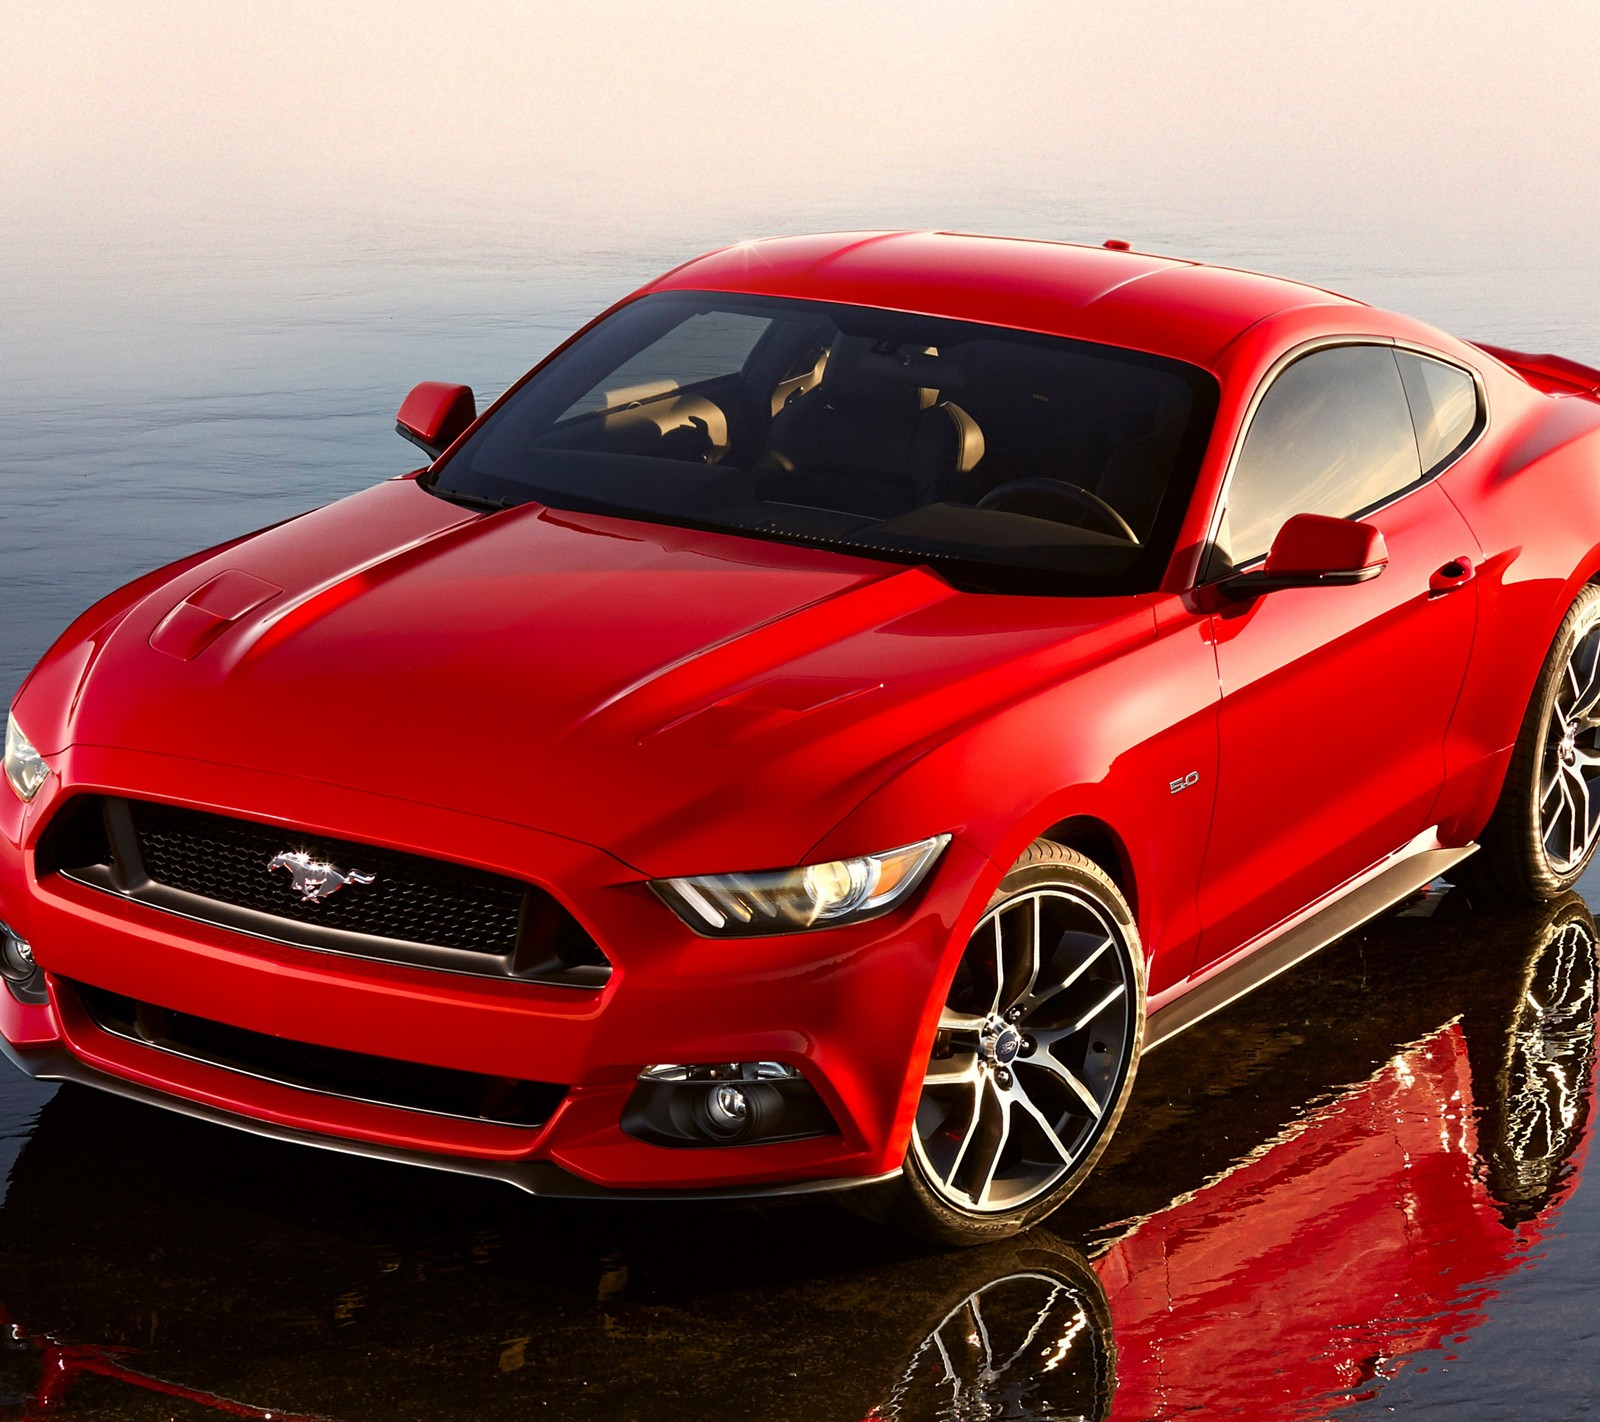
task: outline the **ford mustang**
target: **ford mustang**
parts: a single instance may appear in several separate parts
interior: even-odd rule
[[[1303,284],[1131,251],[936,233],[875,233],[745,242],[681,266],[599,316],[479,416],[466,386],[420,384],[398,413],[428,467],[144,576],[83,614],[24,682],[7,719],[0,823],[0,1030],[17,1067],[281,1138],[500,1179],[537,1193],[688,1198],[830,1191],[888,1223],[951,1243],[1015,1233],[1052,1210],[1093,1168],[1126,1105],[1140,1055],[1458,866],[1486,893],[1538,900],[1573,884],[1600,834],[1600,373],[1568,360],[1468,344],[1414,321]]]

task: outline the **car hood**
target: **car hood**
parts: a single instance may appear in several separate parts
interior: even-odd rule
[[[1148,636],[1151,612],[1130,598],[1107,603],[963,595],[929,572],[824,551],[528,505],[486,516],[445,502],[402,479],[260,533],[142,586],[100,626],[77,626],[39,667],[17,709],[46,753],[74,744],[133,749],[295,776],[485,816],[598,845],[646,872],[661,874],[793,863],[934,735],[1018,692],[1019,682],[1064,674],[1074,629]],[[749,863],[725,865],[730,823]]]

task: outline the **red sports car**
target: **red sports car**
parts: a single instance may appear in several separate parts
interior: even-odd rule
[[[502,1179],[543,1194],[745,1195],[870,1186],[847,1198],[908,1228],[952,1242],[1012,1233],[1049,1212],[1090,1170],[1123,1109],[1140,1054],[1480,851],[1469,869],[1500,893],[1540,898],[1576,880],[1600,833],[1600,373],[1559,358],[1486,349],[1311,286],[1129,251],[923,232],[746,242],[682,266],[603,314],[478,417],[465,387],[419,385],[400,410],[400,429],[434,457],[428,468],[150,574],[84,613],[27,679],[9,716],[0,811],[1,1028],[17,1065],[263,1133]]]

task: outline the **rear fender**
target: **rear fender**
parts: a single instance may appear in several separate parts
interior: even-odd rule
[[[1446,744],[1446,782],[1435,814],[1445,844],[1467,843],[1481,832],[1498,800],[1513,747],[1546,654],[1567,610],[1585,583],[1600,579],[1600,408],[1600,373],[1554,357],[1522,357],[1518,353],[1492,351],[1498,360],[1507,355],[1530,362],[1556,361],[1585,376],[1594,390],[1580,389],[1575,372],[1556,396],[1539,384],[1490,371],[1491,427],[1485,439],[1442,476],[1439,482],[1470,524],[1481,545],[1476,581],[1479,613],[1471,661]]]

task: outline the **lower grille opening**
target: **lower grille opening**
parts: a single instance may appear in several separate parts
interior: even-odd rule
[[[107,1033],[210,1065],[292,1087],[370,1103],[519,1127],[538,1127],[546,1123],[566,1093],[565,1086],[434,1067],[282,1039],[163,1008],[82,983],[62,983],[75,993],[93,1022]]]

